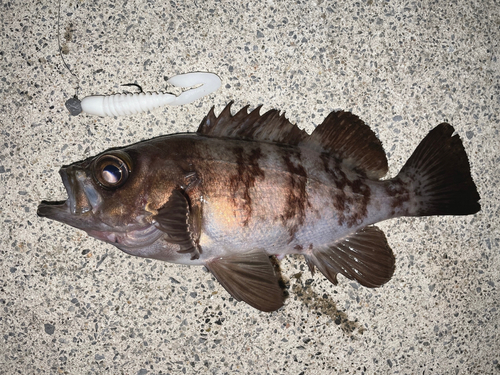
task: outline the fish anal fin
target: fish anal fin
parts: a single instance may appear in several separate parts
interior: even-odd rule
[[[249,252],[240,254],[235,254],[214,258],[206,262],[205,265],[227,291],[238,301],[243,301],[257,309],[266,312],[275,311],[284,305],[284,297],[283,292],[279,285],[278,279],[268,255],[265,251],[259,250]]]
[[[341,274],[349,279],[358,281],[361,285],[372,288],[381,286],[390,280],[395,270],[395,259],[393,253],[388,244],[385,235],[381,230],[374,226],[367,226],[350,235],[342,240],[323,248],[314,248],[306,255],[307,264],[312,264],[318,268],[333,284],[337,285],[337,274]]]
[[[202,121],[197,131],[200,134],[218,137],[224,137],[246,139],[296,145],[307,137],[307,133],[291,123],[286,119],[284,115],[273,109],[261,115],[260,112],[261,105],[248,113],[248,106],[243,107],[233,116],[230,109],[233,102],[230,102],[217,117],[213,107]]]
[[[373,131],[357,116],[351,113],[342,111],[337,111],[329,114],[325,119],[301,145],[308,148],[319,149],[323,150],[331,154],[340,160],[349,168],[362,172],[371,178],[381,178],[387,173],[388,169],[387,159],[382,144]]]
[[[153,217],[159,229],[168,235],[168,242],[180,245],[179,253],[191,253],[191,260],[198,259],[200,255],[200,249],[198,243],[200,234],[198,233],[201,229],[201,209],[197,206],[190,209],[189,201],[185,194],[180,189],[174,189],[167,203],[157,211],[159,212]]]

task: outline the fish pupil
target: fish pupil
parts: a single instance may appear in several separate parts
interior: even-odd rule
[[[121,180],[122,176],[122,171],[116,166],[111,164],[106,166],[105,166],[102,171],[102,176],[103,180],[112,185],[116,184]]]

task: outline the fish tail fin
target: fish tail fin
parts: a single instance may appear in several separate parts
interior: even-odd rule
[[[422,141],[394,180],[398,182],[407,189],[411,198],[408,200],[407,211],[407,216],[456,215],[467,215],[477,213],[480,209],[480,197],[471,176],[469,162],[461,140],[457,134],[453,135],[455,129],[447,123],[442,123],[433,129]]]

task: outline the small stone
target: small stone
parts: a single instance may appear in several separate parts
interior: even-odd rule
[[[51,323],[48,323],[44,324],[45,333],[49,334],[50,335],[54,334],[55,330],[55,325],[49,324]]]

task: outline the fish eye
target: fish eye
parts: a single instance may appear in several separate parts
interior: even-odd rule
[[[116,166],[112,164],[109,164],[104,167],[102,171],[101,176],[106,182],[107,183],[111,185],[115,185],[121,181],[122,177],[122,170],[120,169]]]
[[[131,164],[130,157],[125,152],[115,152],[106,154],[99,157],[94,161],[92,171],[93,169],[93,175],[98,184],[107,189],[113,189],[117,188],[125,183],[131,171]]]

